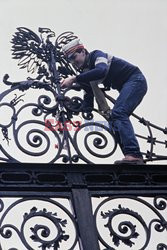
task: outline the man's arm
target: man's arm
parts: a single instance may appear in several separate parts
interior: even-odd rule
[[[83,86],[82,84],[83,91],[84,89],[84,94],[82,107],[82,111],[87,112],[91,112],[93,110],[94,104],[94,96],[91,86],[88,84],[84,84]]]
[[[87,82],[104,79],[106,75],[107,74],[109,65],[108,62],[108,58],[107,54],[101,51],[97,50],[90,53],[90,61],[89,70],[86,71],[76,76],[76,80],[78,83]]]
[[[76,76],[71,76],[67,78],[66,78],[61,81],[61,86],[62,88],[66,87],[70,87],[75,81],[76,83]]]

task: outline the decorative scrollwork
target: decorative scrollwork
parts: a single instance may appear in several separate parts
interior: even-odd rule
[[[47,248],[54,247],[54,249],[58,249],[60,245],[61,241],[65,240],[66,242],[69,238],[69,235],[66,235],[62,228],[66,226],[67,222],[67,221],[56,217],[57,215],[57,213],[55,213],[49,212],[45,209],[39,211],[38,212],[36,207],[34,207],[30,210],[29,214],[27,213],[24,214],[24,219],[23,226],[26,222],[26,221],[34,217],[35,216],[42,216],[47,218],[52,221],[55,226],[57,230],[57,234],[54,239],[53,239],[49,241],[43,240],[42,238],[46,239],[50,235],[50,231],[49,227],[44,225],[40,225],[36,224],[35,226],[30,228],[33,234],[30,237],[33,241],[42,243],[41,244],[40,247],[43,249]]]
[[[155,197],[154,201],[154,205],[158,210],[162,210],[166,209],[167,205],[167,202],[165,198],[163,200],[162,197]]]
[[[86,161],[85,157],[82,152],[83,150],[83,145],[85,145],[85,148],[88,153],[92,156],[98,157],[101,158],[105,158],[109,157],[115,152],[117,145],[114,139],[114,136],[105,125],[99,123],[93,122],[87,122],[79,127],[79,129],[75,132],[74,137],[74,141],[77,146],[77,151],[82,158]],[[78,148],[82,145],[82,151]],[[107,152],[107,147],[108,145],[109,151],[110,152]],[[82,134],[82,140],[79,135],[80,134]],[[109,148],[108,144],[111,144]],[[85,150],[84,153],[86,154]],[[104,153],[102,151],[103,149]],[[83,129],[83,134],[82,132]]]
[[[157,250],[167,250],[167,245],[166,245],[162,243],[161,243],[157,245]]]
[[[131,239],[136,238],[140,235],[136,232],[136,226],[131,223],[132,222],[127,221],[121,222],[118,227],[119,232],[122,234],[127,234],[129,231],[129,235],[127,236],[120,236],[115,233],[112,224],[112,220],[114,217],[115,216],[121,213],[130,214],[130,215],[140,217],[140,220],[143,220],[142,219],[138,214],[127,208],[122,208],[120,204],[118,208],[119,209],[115,209],[112,211],[108,211],[110,212],[104,213],[102,212],[101,214],[104,219],[108,218],[108,221],[106,225],[104,226],[108,228],[110,232],[110,236],[114,238],[113,239],[114,245],[119,246],[120,242],[120,240],[125,244],[131,247],[134,243]]]
[[[35,249],[40,248],[44,250],[49,248],[58,249],[63,247],[72,250],[76,246],[78,238],[74,219],[70,212],[60,203],[51,199],[41,199],[20,199],[16,201],[5,210],[0,221],[0,233],[3,238],[9,240],[13,238],[16,233],[17,240],[15,245],[22,245],[28,249],[32,250]],[[23,209],[20,212],[20,216],[17,218],[18,222],[15,221],[15,224],[11,223],[6,223],[13,214],[15,210],[21,208]],[[31,207],[32,205],[32,200],[36,206]],[[51,211],[44,207],[48,207],[53,210]],[[29,212],[25,211],[30,207],[30,208]],[[60,216],[64,216],[64,218],[60,218]],[[21,213],[23,217],[21,219]]]
[[[157,211],[157,207],[153,207],[150,203],[143,199],[134,197],[123,197],[116,197],[108,198],[104,199],[97,207],[95,211],[95,217],[97,228],[99,235],[99,239],[103,245],[109,249],[115,249],[114,246],[118,247],[118,249],[122,249],[125,246],[133,247],[134,250],[138,249],[142,250],[147,249],[152,240],[151,235],[154,230],[158,233],[166,232],[167,222],[163,216]],[[161,243],[157,244],[157,249],[165,249],[166,245]],[[124,204],[128,204],[128,207],[122,207],[126,205]],[[154,198],[154,205],[157,197]],[[102,222],[101,218],[106,222]],[[108,236],[106,235],[108,231]],[[142,211],[140,208],[141,205]]]

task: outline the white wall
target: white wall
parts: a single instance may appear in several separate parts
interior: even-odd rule
[[[105,51],[110,51],[116,56],[121,57],[139,66],[148,80],[149,90],[142,103],[137,109],[136,113],[145,118],[162,127],[167,127],[167,111],[166,113],[167,103],[166,93],[167,87],[167,72],[166,68],[167,64],[166,60],[167,56],[167,0],[71,0],[16,0],[0,0],[0,29],[1,33],[0,42],[0,52],[1,58],[0,77],[1,83],[4,74],[8,73],[13,81],[23,80],[28,76],[25,70],[18,69],[16,60],[11,59],[11,46],[10,41],[17,27],[23,26],[31,29],[37,33],[39,27],[48,27],[55,31],[57,35],[65,31],[72,31],[80,37],[89,50],[97,49],[101,49]],[[117,96],[117,92],[113,91],[113,97]],[[3,84],[1,84],[1,90],[3,90]]]

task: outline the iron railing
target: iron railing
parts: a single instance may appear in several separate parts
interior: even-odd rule
[[[34,164],[12,163],[0,163],[0,193],[1,197],[0,206],[0,239],[2,250],[11,249],[25,250],[50,249],[66,250],[73,249],[96,250],[100,249],[123,250],[123,249],[144,250],[154,249],[159,250],[163,250],[167,249],[167,218],[166,214],[167,200],[167,174],[166,167],[162,165],[134,166],[94,165],[73,165],[61,164],[57,167],[56,164]]]

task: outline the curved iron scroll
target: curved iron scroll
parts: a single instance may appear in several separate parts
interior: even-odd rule
[[[165,211],[167,203],[166,202],[166,197],[155,197],[148,201],[144,198],[135,197],[129,196],[119,196],[115,197],[109,198],[104,198],[97,207],[94,214],[95,219],[100,241],[107,249],[115,250],[116,249],[129,249],[138,250],[151,249],[163,250],[167,249],[166,242],[161,242],[166,238],[167,228],[167,222],[165,218],[162,214],[162,211]],[[158,245],[154,240],[153,234],[156,233],[155,235],[156,241],[158,235]],[[160,239],[163,233],[164,238]]]
[[[27,249],[31,250],[39,248],[44,250],[49,248],[56,249],[66,249],[73,250],[77,244],[78,240],[78,234],[74,217],[70,212],[64,205],[57,201],[53,199],[45,198],[19,198],[6,208],[4,208],[4,201],[2,200],[0,201],[2,216],[0,222],[0,231],[2,248],[4,243],[5,246],[5,239],[8,240],[8,244],[18,247],[19,245],[19,249]],[[15,211],[19,210],[19,214]],[[12,223],[10,222],[12,217]]]
[[[39,36],[32,31],[23,27],[19,27],[11,40],[13,58],[19,60],[18,66],[21,68],[27,68],[28,72],[37,74],[34,78],[28,77],[26,81],[14,82],[9,80],[9,75],[5,75],[3,81],[9,88],[0,94],[0,111],[5,112],[6,118],[1,120],[0,125],[2,137],[0,148],[0,160],[6,162],[24,162],[22,161],[30,162],[36,160],[39,162],[48,162],[53,163],[57,162],[72,163],[95,163],[101,159],[111,163],[112,159],[112,155],[116,152],[117,143],[113,132],[109,130],[106,118],[95,109],[85,111],[83,107],[82,91],[81,86],[75,84],[73,88],[64,90],[60,88],[60,82],[61,78],[78,74],[78,72],[64,56],[61,46],[77,37],[71,32],[65,32],[58,36],[54,45],[51,41],[56,33],[47,28],[39,28]],[[142,152],[144,157],[145,161],[167,160],[167,155],[160,155],[155,153],[157,143],[165,148],[167,147],[167,140],[161,141],[154,137],[152,129],[153,128],[167,135],[167,128],[161,128],[134,114],[131,116],[137,118],[142,125],[146,126],[149,136],[137,135],[140,139],[145,140],[148,144],[148,149]],[[111,104],[114,103],[114,99],[105,93],[106,97]],[[17,150],[13,153],[13,147]]]

